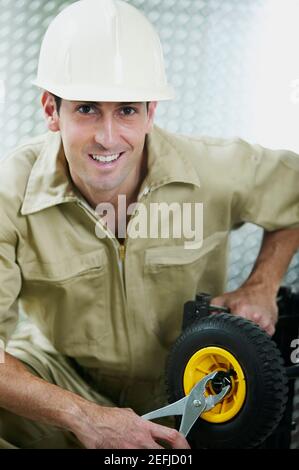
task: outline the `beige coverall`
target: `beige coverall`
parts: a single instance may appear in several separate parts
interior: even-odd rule
[[[0,163],[0,337],[9,352],[25,363],[33,373],[98,403],[133,408],[139,415],[165,404],[164,379],[165,359],[172,344],[180,332],[184,303],[200,291],[217,295],[224,292],[227,261],[228,236],[231,229],[245,222],[252,222],[270,231],[299,225],[299,156],[291,152],[268,150],[256,145],[251,145],[239,139],[226,140],[175,136],[155,127],[146,142],[148,149],[148,174],[140,190],[139,201],[148,209],[151,203],[203,203],[203,247],[186,250],[184,234],[179,238],[130,238],[138,212],[131,217],[123,257],[119,242],[108,233],[103,239],[96,236],[95,225],[105,235],[95,212],[74,188],[70,179],[59,133],[48,133],[17,149]],[[78,444],[71,434],[29,421],[2,410],[0,414],[0,447],[74,447]],[[30,331],[29,324],[23,323],[19,332],[15,332],[20,310],[27,314],[44,336]]]

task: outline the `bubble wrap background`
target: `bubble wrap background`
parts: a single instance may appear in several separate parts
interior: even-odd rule
[[[269,23],[270,8],[273,13],[274,0],[198,0],[129,0],[130,3],[140,8],[156,27],[160,34],[165,55],[168,77],[178,93],[176,102],[161,104],[158,111],[157,123],[171,131],[189,134],[206,134],[225,137],[237,135],[251,141],[261,141],[265,119],[259,122],[256,116],[263,116],[257,109],[257,88],[259,82],[260,64],[267,64],[267,54],[261,58],[261,33]],[[51,19],[63,8],[73,2],[54,0],[0,0],[0,135],[2,147],[0,158],[18,143],[30,135],[36,135],[46,130],[39,104],[39,91],[30,84],[35,75],[40,44],[44,33]],[[228,290],[239,286],[248,275],[259,249],[262,233],[255,226],[247,225],[232,234]],[[299,290],[299,255],[292,262],[285,280],[286,284]],[[270,133],[270,139],[265,129],[266,143],[270,146],[277,144],[277,132]],[[286,135],[283,145],[297,151],[295,140]],[[294,438],[293,447],[299,446],[299,433]],[[285,0],[285,10],[291,6],[291,0]],[[299,406],[296,401],[297,412],[299,416]],[[286,56],[291,51],[282,51]]]

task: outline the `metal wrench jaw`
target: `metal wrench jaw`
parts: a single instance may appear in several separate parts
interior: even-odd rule
[[[183,415],[179,431],[185,436],[189,433],[194,424],[202,413],[211,409],[222,400],[230,389],[230,385],[224,387],[220,393],[216,395],[211,395],[205,396],[206,386],[210,380],[212,380],[216,376],[218,372],[216,371],[206,376],[195,385],[188,396],[188,400],[186,404],[185,411]]]
[[[225,386],[219,394],[215,395],[210,395],[207,397],[206,398],[206,406],[204,411],[208,411],[210,410],[218,404],[226,395],[232,386],[228,385],[226,386]]]
[[[217,371],[207,375],[196,384],[191,391],[190,394],[173,403],[148,413],[143,415],[142,418],[149,420],[162,417],[176,415],[182,415],[181,425],[179,430],[185,437],[188,434],[195,422],[202,413],[211,409],[222,400],[230,388],[229,385],[223,388],[220,394],[205,396],[206,386],[210,380],[212,380],[218,373]]]
[[[199,382],[194,386],[189,395],[186,396],[175,402],[153,411],[142,415],[142,418],[149,420],[162,417],[174,415],[184,415],[188,406],[188,403],[195,400],[201,400],[202,406],[196,410],[199,414],[203,411],[205,404],[204,397],[205,399],[204,393],[206,385],[209,381],[214,378],[217,372],[215,372],[205,377]]]

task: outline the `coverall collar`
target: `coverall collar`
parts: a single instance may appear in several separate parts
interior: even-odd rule
[[[35,213],[47,208],[68,202],[78,201],[77,192],[72,182],[65,157],[60,132],[54,133],[50,132],[46,134],[45,143],[35,163],[30,174],[21,211],[22,215],[27,215]],[[167,133],[155,125],[153,130],[147,137],[146,142],[148,153],[148,173],[141,187],[140,194],[147,188],[153,190],[164,185],[175,182],[195,185],[200,186],[198,175],[188,159],[188,155],[183,155],[172,145]]]

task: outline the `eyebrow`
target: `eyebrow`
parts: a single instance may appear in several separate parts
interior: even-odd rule
[[[101,107],[102,105],[102,103],[101,102],[87,101],[73,101],[72,103],[76,104],[81,103],[85,104],[85,105]],[[118,105],[116,106],[127,106],[139,104],[142,104],[142,102],[121,102],[116,104]]]

